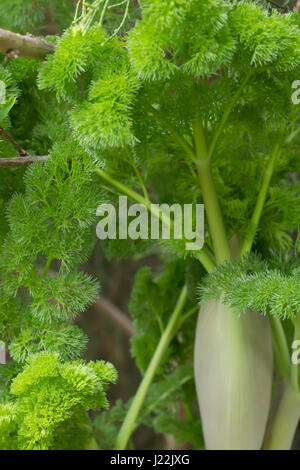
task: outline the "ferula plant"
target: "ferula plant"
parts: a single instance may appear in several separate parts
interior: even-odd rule
[[[133,433],[142,423],[196,449],[257,450],[291,449],[300,414],[300,388],[298,359],[295,348],[300,337],[300,280],[298,231],[300,227],[300,145],[298,100],[291,99],[300,76],[300,17],[297,11],[253,0],[127,0],[61,1],[3,0],[0,7],[0,204],[1,214],[0,289],[0,337],[7,351],[7,363],[0,366],[0,449],[125,449],[134,447]],[[90,257],[95,244],[99,204],[121,205],[120,195],[146,208],[148,220],[165,221],[158,205],[205,204],[204,245],[193,250],[186,249],[186,239],[177,238],[171,217],[169,240],[151,236],[150,228],[140,226],[135,239],[117,235],[98,244],[109,259],[138,258],[151,254],[159,259],[159,268],[142,267],[136,276],[129,307],[135,330],[130,349],[143,378],[134,396],[127,403],[119,399],[109,409],[105,391],[118,378],[114,366],[104,361],[88,362],[82,359],[88,339],[73,320],[96,300],[100,290],[96,280],[82,271],[82,263]]]

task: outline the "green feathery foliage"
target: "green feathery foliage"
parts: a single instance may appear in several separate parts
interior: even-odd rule
[[[235,309],[237,313],[245,311],[246,307],[256,310],[265,315],[273,315],[283,319],[295,319],[300,307],[299,280],[299,268],[295,268],[288,275],[278,270],[273,270],[260,258],[253,256],[241,258],[232,263],[226,263],[220,266],[209,276],[204,280],[200,288],[200,296],[202,302],[212,299],[219,299],[228,304]]]
[[[112,365],[101,361],[85,365],[84,361],[64,362],[60,361],[59,354],[42,352],[28,357],[27,362],[22,372],[12,382],[10,392],[16,398],[13,403],[8,403],[0,406],[2,418],[0,422],[3,448],[7,447],[7,440],[14,442],[13,446],[23,449],[47,449],[56,446],[56,429],[63,426],[67,429],[71,422],[75,425],[77,418],[84,416],[82,412],[91,408],[97,409],[102,408],[107,408],[108,404],[105,395],[107,384],[116,380],[116,372]],[[91,430],[84,429],[88,426],[85,420],[79,420],[78,426],[83,428],[77,432],[81,432],[81,446],[92,437]],[[63,432],[59,429],[58,437]]]
[[[218,299],[232,306],[241,315],[248,306],[275,321],[286,318],[294,326],[299,314],[299,279],[298,252],[294,250],[296,234],[300,226],[299,212],[300,192],[295,176],[299,169],[299,107],[291,101],[292,83],[300,77],[300,16],[295,12],[280,12],[259,1],[193,0],[145,0],[141,8],[129,0],[118,4],[96,0],[90,4],[61,1],[36,3],[32,0],[3,1],[0,25],[22,33],[49,34],[54,24],[56,33],[48,38],[57,46],[42,64],[22,57],[16,60],[0,55],[0,80],[5,84],[6,100],[0,124],[31,155],[49,155],[45,163],[37,163],[26,169],[0,169],[1,250],[0,257],[0,340],[5,342],[13,360],[0,368],[0,447],[30,449],[88,448],[91,444],[91,425],[86,411],[108,406],[104,394],[108,382],[116,380],[113,368],[101,362],[86,364],[80,359],[88,338],[71,322],[96,299],[99,289],[94,279],[79,271],[78,267],[90,255],[95,239],[96,210],[101,202],[116,204],[119,195],[129,195],[134,202],[173,203],[205,204],[205,247],[197,252],[186,251],[185,240],[107,240],[102,244],[108,257],[138,256],[154,253],[159,255],[163,263],[158,275],[145,267],[137,274],[130,305],[136,333],[132,341],[132,352],[140,370],[145,377],[171,319],[183,286],[188,286],[181,306],[180,318],[169,332],[168,340],[154,371],[142,412],[134,399],[127,404],[117,403],[111,410],[97,416],[94,426],[104,438],[97,443],[102,448],[116,446],[117,429],[125,422],[134,407],[137,414],[122,444],[126,446],[131,433],[141,421],[199,448],[204,447],[196,405],[196,394],[190,379],[197,305],[196,286],[200,286],[200,300]],[[17,156],[16,147],[1,135],[0,157]],[[44,14],[50,15],[53,25],[43,28]],[[178,416],[179,402],[184,407],[184,417]],[[220,207],[210,205],[216,193]]]

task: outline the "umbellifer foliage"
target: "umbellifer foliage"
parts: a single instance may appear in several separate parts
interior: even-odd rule
[[[145,0],[141,9],[128,0],[116,6],[111,2],[93,1],[93,8],[78,8],[75,14],[65,1],[51,2],[53,20],[64,32],[49,39],[56,44],[55,52],[42,63],[20,57],[16,60],[1,56],[0,79],[5,83],[7,100],[15,98],[16,103],[0,122],[31,155],[50,155],[45,163],[35,163],[26,170],[0,169],[1,248],[0,319],[0,338],[8,348],[12,361],[1,367],[0,448],[40,449],[85,448],[95,445],[87,410],[107,407],[105,392],[108,383],[117,380],[112,366],[103,362],[85,364],[80,358],[88,340],[72,320],[97,298],[99,288],[92,278],[78,271],[79,264],[88,258],[94,243],[96,207],[102,202],[115,202],[122,183],[125,189],[158,203],[206,203],[205,246],[201,252],[185,251],[184,244],[177,241],[115,240],[102,242],[106,255],[119,257],[142,253],[158,252],[164,261],[163,271],[155,275],[145,267],[137,275],[130,305],[136,331],[132,344],[132,352],[142,373],[147,373],[159,340],[164,334],[183,285],[188,288],[180,319],[172,331],[143,407],[126,436],[121,432],[117,445],[126,445],[130,434],[142,422],[199,448],[204,447],[192,377],[193,343],[197,302],[217,299],[227,304],[242,316],[248,307],[270,317],[274,329],[274,352],[278,361],[278,332],[295,324],[299,333],[300,281],[295,235],[300,226],[300,187],[294,175],[299,171],[299,111],[291,100],[291,84],[300,77],[300,20],[297,11],[282,13],[259,1],[193,0]],[[47,3],[43,1],[33,17],[28,14],[34,1],[17,1],[18,11],[6,8],[0,26],[39,33]],[[126,404],[118,403],[110,410],[98,415],[94,425],[102,436],[97,443],[102,448],[116,446],[116,434],[133,402]],[[220,214],[211,206],[207,191],[210,174],[219,200]],[[0,140],[0,157],[17,155],[16,150],[7,140]],[[289,377],[291,366],[279,354],[278,373],[281,378]],[[297,369],[291,380],[299,388]],[[262,203],[256,220],[257,200]],[[269,174],[266,193],[261,192]]]

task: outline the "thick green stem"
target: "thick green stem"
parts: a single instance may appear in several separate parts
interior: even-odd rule
[[[272,333],[272,342],[273,346],[275,367],[278,374],[281,379],[288,379],[290,375],[290,356],[285,334],[281,322],[279,318],[274,316],[270,316],[270,322]]]
[[[212,272],[215,268],[216,267],[215,263],[212,259],[208,250],[207,251],[205,247],[199,251],[195,253],[194,257],[199,260],[208,273]]]
[[[250,221],[249,228],[242,245],[241,250],[241,254],[250,252],[255,236],[261,216],[266,199],[272,175],[274,170],[275,164],[280,148],[280,144],[281,143],[277,142],[274,147],[266,170],[265,171],[261,187],[259,193],[254,211]]]
[[[91,438],[88,442],[85,447],[85,450],[100,450],[96,440],[95,438]]]
[[[175,308],[163,333],[152,358],[147,370],[146,371],[138,390],[134,397],[119,433],[116,443],[116,447],[118,450],[122,450],[126,449],[129,440],[135,426],[136,419],[143,404],[146,395],[163,356],[176,330],[176,326],[187,299],[188,293],[187,287],[184,286]]]
[[[194,136],[197,160],[196,163],[198,175],[203,196],[204,203],[214,249],[217,263],[222,263],[226,260],[230,260],[230,252],[223,220],[211,171],[210,162],[207,149],[203,126],[200,118],[198,115],[194,121]]]
[[[264,448],[266,450],[289,450],[292,445],[294,436],[300,417],[300,395],[291,385],[289,381],[285,385],[282,397],[275,416],[272,427],[268,435]]]
[[[148,199],[147,199],[135,191],[128,187],[122,183],[116,180],[100,169],[96,169],[95,172],[105,181],[109,184],[117,189],[121,193],[125,194],[133,200],[140,204],[144,204],[147,210],[160,219],[164,224],[170,224],[172,223],[168,216],[167,216],[154,204]],[[215,265],[209,254],[207,250],[203,247],[200,251],[195,252],[195,258],[199,260],[206,270],[207,272],[211,272],[215,267]]]
[[[289,450],[292,445],[294,436],[300,417],[300,404],[299,381],[299,366],[292,363],[289,368],[290,372],[290,380],[285,382],[282,396],[269,432],[266,441],[264,448],[267,450]],[[294,340],[300,340],[300,315],[298,314],[295,320]],[[284,372],[286,375],[286,363],[284,366]],[[282,355],[286,355],[286,351],[282,351]],[[283,345],[285,350],[287,346]],[[286,362],[286,357],[283,361]]]
[[[297,364],[292,363],[291,368],[291,382],[295,390],[299,392],[299,365]],[[294,341],[300,340],[300,314],[298,313],[294,322]]]

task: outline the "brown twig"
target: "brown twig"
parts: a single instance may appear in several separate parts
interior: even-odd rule
[[[11,142],[11,143],[15,148],[18,152],[21,157],[25,157],[29,156],[29,155],[7,132],[1,125],[0,127],[0,134],[2,134],[7,140]]]
[[[100,297],[92,306],[100,313],[110,318],[121,327],[126,334],[131,338],[134,334],[134,328],[132,322],[126,315],[107,299]]]
[[[55,49],[55,45],[48,41],[35,37],[28,35],[22,35],[6,30],[0,28],[0,51],[9,57],[11,51],[14,51],[14,57],[21,56],[35,59],[40,60],[44,60],[49,53],[53,53]]]
[[[36,162],[43,162],[47,160],[48,156],[46,155],[44,156],[25,156],[21,157],[5,158],[0,158],[0,168],[20,168],[25,167]]]

